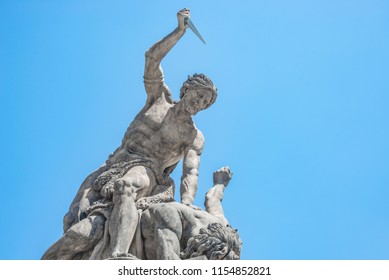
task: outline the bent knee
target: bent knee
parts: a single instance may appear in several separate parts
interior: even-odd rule
[[[116,180],[114,184],[114,194],[119,195],[134,195],[135,193],[139,194],[148,194],[147,192],[152,184],[155,184],[155,180],[153,176],[147,168],[141,167],[135,167],[126,174],[126,175],[121,178]]]
[[[116,180],[114,184],[114,194],[117,195],[132,195],[135,191],[135,187],[133,183],[130,179],[121,178],[121,179]]]

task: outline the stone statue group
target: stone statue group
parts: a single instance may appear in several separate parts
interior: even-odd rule
[[[214,186],[207,192],[205,200],[205,211],[193,205],[198,183],[198,171],[205,138],[193,121],[192,116],[212,105],[217,97],[217,90],[210,79],[202,74],[195,74],[185,81],[180,91],[180,100],[177,102],[172,99],[171,93],[164,81],[161,61],[186,32],[191,11],[183,9],[177,13],[178,27],[148,50],[145,55],[144,83],[147,95],[146,104],[127,129],[121,144],[100,168],[88,176],[82,184],[67,213],[64,218],[64,235],[44,253],[42,259],[209,259],[214,260],[223,259],[234,260],[240,258],[241,242],[236,230],[231,227],[224,215],[221,203],[225,189],[233,175],[227,166],[213,173]],[[181,159],[183,160],[183,170],[180,187],[181,204],[174,201],[175,182],[169,176]]]

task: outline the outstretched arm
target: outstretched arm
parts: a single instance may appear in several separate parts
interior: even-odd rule
[[[145,64],[144,79],[145,87],[148,97],[148,101],[152,101],[159,96],[164,93],[170,98],[170,92],[165,83],[164,84],[163,73],[161,63],[162,60],[166,55],[174,46],[178,41],[185,33],[187,26],[185,22],[185,18],[190,16],[190,11],[187,9],[182,9],[177,13],[178,23],[178,27],[172,32],[161,40],[154,44],[151,48],[146,51],[145,56]]]
[[[200,163],[200,158],[204,144],[204,137],[199,130],[196,138],[192,146],[186,153],[184,157],[183,166],[183,174],[181,180],[180,194],[181,196],[181,203],[188,205],[192,205],[197,192],[198,186],[198,171]]]

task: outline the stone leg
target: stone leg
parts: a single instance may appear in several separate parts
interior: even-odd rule
[[[140,166],[132,168],[121,178],[116,181],[114,187],[113,199],[114,205],[110,218],[109,225],[110,243],[111,257],[114,258],[127,255],[138,225],[138,219],[139,219],[135,202],[139,198],[147,196],[151,193],[152,188],[155,187],[156,183],[155,177],[152,171],[148,168]]]
[[[164,204],[157,204],[151,207],[142,214],[142,234],[144,241],[145,254],[147,259],[161,260],[180,259],[180,242],[183,232],[183,227],[180,213],[168,203]]]
[[[176,233],[172,230],[166,228],[164,229],[158,229],[157,231],[156,244],[158,244],[156,250],[156,259],[159,260],[180,260],[179,254],[180,252],[180,245],[179,240]]]
[[[60,239],[49,248],[42,257],[42,260],[65,260],[74,259],[77,254],[86,252],[92,249],[99,241],[102,236],[104,231],[105,217],[92,215],[82,220],[69,228]]]

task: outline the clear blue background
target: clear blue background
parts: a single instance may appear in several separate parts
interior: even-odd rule
[[[384,0],[261,1],[102,1],[2,0],[0,4],[0,41],[1,202],[0,259],[39,259],[44,251],[62,235],[62,218],[85,177],[104,162],[109,154],[118,146],[128,125],[143,105],[146,97],[142,82],[145,50],[176,27],[176,12],[183,7],[191,8],[193,21],[207,42],[204,46],[190,30],[163,61],[166,80],[177,100],[180,86],[189,74],[204,72],[211,77],[219,90],[219,97],[214,106],[196,116],[195,121],[206,137],[206,145],[202,156],[197,204],[202,206],[205,192],[212,184],[212,171],[229,164],[235,175],[226,191],[223,203],[229,222],[238,229],[243,242],[242,259],[389,259],[389,109],[389,2]],[[177,183],[181,172],[179,167],[174,174]]]

